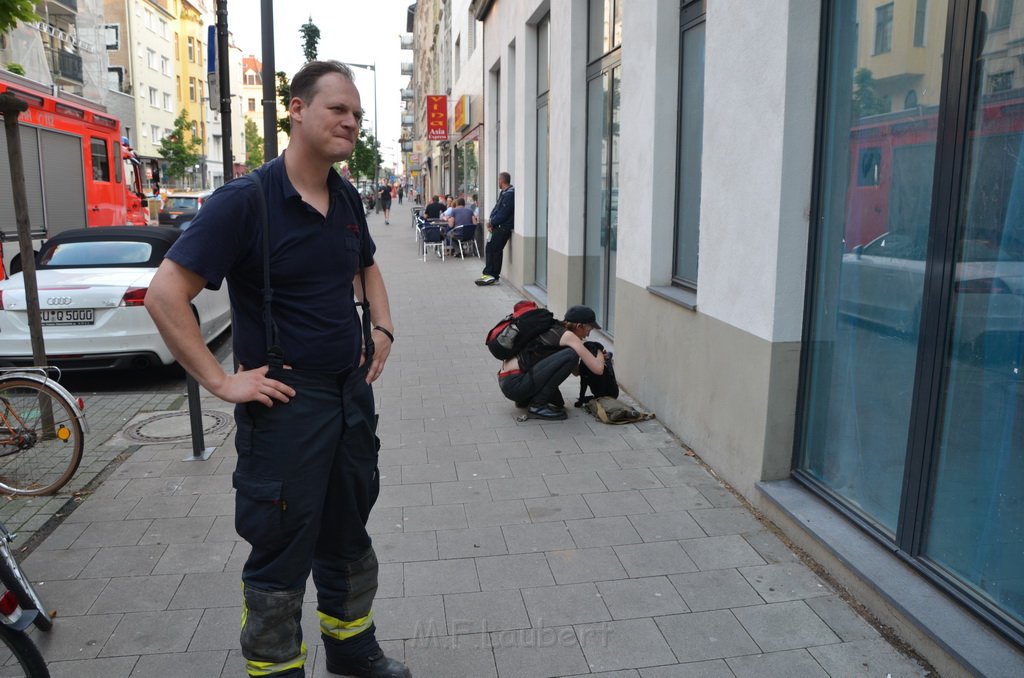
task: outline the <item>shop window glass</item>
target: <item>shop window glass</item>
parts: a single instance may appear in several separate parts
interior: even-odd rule
[[[1014,100],[989,95],[985,88],[976,86],[970,106],[972,134],[967,138],[961,215],[958,225],[957,264],[952,285],[953,320],[949,335],[942,417],[923,553],[925,557],[1024,625],[1024,433],[1024,163],[1024,94],[1019,89]],[[1017,22],[1006,32],[990,33],[980,48],[975,77],[983,80],[1012,68],[1017,57],[1006,55],[1005,42],[1024,40],[1024,24]],[[987,17],[1009,4],[986,0],[980,4]]]
[[[919,336],[937,135],[937,117],[942,66],[942,39],[928,39],[923,50],[891,49],[891,4],[881,7],[866,0],[837,1],[825,36],[830,52],[830,72],[826,75],[825,133],[822,141],[816,267],[807,353],[809,358],[804,388],[805,411],[797,467],[885,534],[895,537],[902,491]],[[918,107],[886,115],[894,95],[903,100],[911,87],[918,92]],[[938,2],[934,8],[936,26],[945,26],[945,8]],[[857,30],[877,19],[874,36]],[[913,41],[912,31],[894,39]]]

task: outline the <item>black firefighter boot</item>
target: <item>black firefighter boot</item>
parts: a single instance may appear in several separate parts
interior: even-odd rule
[[[364,658],[337,658],[327,661],[327,669],[330,673],[359,678],[412,678],[412,674],[406,666],[397,660],[385,656],[379,646],[371,656]]]

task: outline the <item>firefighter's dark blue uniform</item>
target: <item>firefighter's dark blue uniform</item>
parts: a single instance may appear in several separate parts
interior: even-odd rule
[[[379,568],[365,526],[378,492],[376,419],[372,389],[365,381],[366,367],[358,366],[363,339],[353,294],[359,266],[372,266],[375,246],[367,230],[356,190],[332,170],[328,183],[332,199],[326,218],[306,203],[288,180],[282,156],[259,170],[269,217],[273,316],[287,369],[272,368],[268,376],[291,385],[297,393],[289,402],[266,406],[253,402],[236,406],[236,530],[253,547],[242,573],[244,600],[241,643],[250,676],[303,677],[306,649],[299,624],[305,582],[311,570],[318,593],[318,612],[328,665],[376,650],[372,610]],[[234,352],[243,368],[269,364],[262,304],[263,270],[262,229],[255,183],[239,180],[220,188],[207,202],[167,256],[202,277],[215,289],[226,277],[232,302]]]

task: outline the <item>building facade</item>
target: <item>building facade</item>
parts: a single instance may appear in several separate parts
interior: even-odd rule
[[[482,24],[482,183],[507,170],[516,186],[516,226],[502,278],[559,312],[578,302],[592,306],[614,347],[619,381],[740,493],[769,516],[946,674],[1019,675],[1024,660],[1024,396],[1024,164],[1024,7],[1007,0],[715,0],[566,0],[474,0],[468,8]]]
[[[206,28],[209,22],[206,9],[201,0],[178,0],[178,19],[175,31],[176,61],[176,92],[178,99],[177,114],[186,113],[188,120],[188,137],[197,144],[194,149],[200,160],[183,178],[183,188],[209,188],[206,164],[208,153],[207,125],[208,107],[206,65],[208,61]]]

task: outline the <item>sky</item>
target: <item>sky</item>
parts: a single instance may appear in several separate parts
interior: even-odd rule
[[[400,75],[400,63],[413,61],[413,51],[400,49],[400,36],[405,34],[407,11],[413,0],[274,0],[275,68],[291,76],[304,64],[303,43],[299,30],[310,18],[319,29],[318,58],[376,66],[377,116],[383,161],[386,166],[397,165],[401,115],[403,110],[399,91],[409,83],[409,76]],[[243,55],[254,55],[262,60],[261,0],[228,0],[228,27]],[[374,72],[367,69],[353,69],[365,113],[364,128],[371,131],[374,123]],[[207,0],[208,9],[215,12],[216,0]]]

